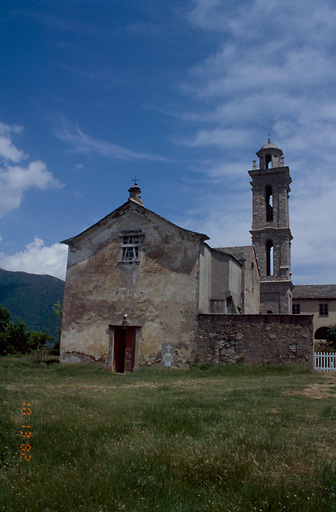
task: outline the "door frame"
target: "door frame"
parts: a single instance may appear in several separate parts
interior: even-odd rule
[[[110,324],[108,332],[109,334],[109,348],[108,353],[107,366],[110,371],[115,372],[114,367],[114,355],[115,333],[116,329],[123,329],[127,330],[134,329],[135,331],[135,336],[134,359],[134,363],[133,367],[131,371],[132,372],[139,370],[138,359],[138,354],[141,326],[137,325],[114,324]],[[131,373],[126,371],[122,373]]]

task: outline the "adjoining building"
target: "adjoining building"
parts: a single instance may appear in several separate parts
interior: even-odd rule
[[[293,292],[293,296],[292,313],[295,315],[306,314],[313,315],[314,337],[315,341],[325,341],[329,327],[336,325],[336,285],[295,285]]]

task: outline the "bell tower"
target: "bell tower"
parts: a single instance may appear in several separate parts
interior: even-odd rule
[[[291,180],[288,167],[284,165],[283,151],[277,147],[268,139],[268,143],[263,146],[257,153],[259,161],[259,167],[254,159],[253,168],[249,173],[251,178],[252,194],[252,228],[250,232],[252,236],[252,244],[256,251],[261,277],[261,314],[271,313],[276,314],[291,314],[293,284],[291,280],[291,260],[290,249],[292,236],[289,224],[289,211],[288,202]]]

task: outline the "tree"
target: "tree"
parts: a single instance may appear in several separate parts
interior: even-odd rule
[[[30,331],[30,335],[29,346],[36,348],[40,348],[45,347],[47,346],[47,342],[54,339],[54,337],[49,335],[46,331],[41,332],[39,331]]]
[[[336,349],[336,325],[328,328],[327,337],[326,335],[327,344],[331,347],[335,349]]]
[[[54,305],[53,307],[53,311],[57,317],[58,316],[61,320],[62,319],[63,309],[63,305],[59,302],[61,301],[57,301]],[[53,355],[59,355],[60,351],[60,342],[61,330],[61,326],[59,329],[59,336],[54,345],[52,348],[50,353]]]
[[[3,356],[18,353],[24,354],[33,351],[39,346],[42,341],[44,342],[50,337],[45,333],[37,333],[29,330],[25,322],[18,320],[13,323],[10,319],[10,312],[0,304],[0,356]]]
[[[19,320],[14,323],[12,322],[9,323],[7,328],[8,336],[8,344],[12,346],[14,350],[14,352],[18,352],[22,354],[29,352],[30,338],[30,334],[27,328],[26,323],[21,320]]]
[[[10,313],[5,307],[0,304],[0,332],[4,331],[6,328],[10,321]]]
[[[9,346],[8,340],[9,338],[8,327],[10,323],[10,314],[8,310],[1,305],[0,306],[0,356],[9,354],[14,353],[13,348]]]
[[[53,306],[53,312],[60,318],[62,318],[63,309],[63,305],[59,302],[61,301],[57,301]]]

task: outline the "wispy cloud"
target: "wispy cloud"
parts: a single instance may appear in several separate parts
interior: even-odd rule
[[[36,10],[22,9],[17,9],[15,12],[16,17],[20,17],[27,20],[30,23],[40,23],[42,26],[51,27],[61,32],[70,33],[88,36],[95,36],[99,35],[99,29],[83,17],[79,19],[72,18],[70,19],[61,14],[50,14],[41,10],[38,13]]]
[[[136,152],[115,144],[109,142],[94,138],[84,133],[79,126],[72,126],[68,121],[63,118],[62,123],[62,127],[55,132],[55,135],[61,140],[72,146],[75,151],[86,154],[94,154],[113,159],[134,160],[163,161],[167,161],[169,160],[159,155]]]
[[[8,213],[21,205],[22,199],[26,190],[33,188],[43,190],[62,187],[61,183],[57,180],[47,168],[46,164],[40,160],[34,161],[29,161],[29,156],[15,146],[12,140],[13,135],[20,134],[23,128],[15,125],[11,126],[0,122],[0,217]]]
[[[186,138],[177,140],[178,143],[182,143],[191,147],[217,147],[221,149],[230,149],[242,146],[242,139],[245,145],[251,144],[252,140],[252,134],[247,130],[231,128],[223,129],[218,127],[211,129],[200,129],[194,137],[190,139]]]
[[[107,65],[104,66],[90,65],[90,68],[66,64],[64,61],[58,62],[58,66],[63,69],[68,73],[74,75],[81,84],[85,83],[92,86],[95,90],[100,87],[103,90],[107,90],[127,84],[126,80],[120,76],[120,72]],[[68,42],[60,41],[56,45],[64,47],[69,44]]]
[[[161,35],[161,33],[157,25],[153,23],[148,23],[140,22],[138,23],[133,23],[126,26],[125,29],[128,34],[135,37],[141,36],[150,37]]]

